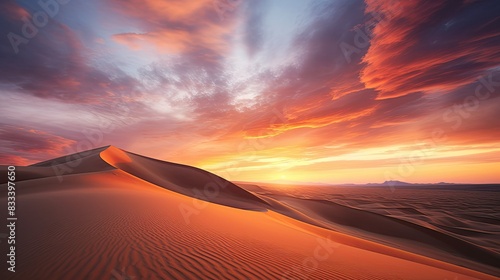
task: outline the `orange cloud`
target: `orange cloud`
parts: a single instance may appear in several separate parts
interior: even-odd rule
[[[139,34],[140,33],[125,33],[113,35],[113,40],[118,43],[123,44],[136,51],[146,49],[151,45],[156,47],[156,51],[172,53],[179,53],[185,51],[188,47],[190,36],[185,30],[172,30],[170,31],[166,30],[161,32],[155,32]]]
[[[390,98],[400,96],[419,91],[428,92],[442,91],[447,92],[472,82],[482,74],[500,64],[500,51],[494,38],[498,36],[498,32],[494,27],[499,20],[488,7],[481,7],[492,4],[484,3],[471,3],[465,4],[458,2],[449,3],[445,1],[398,1],[395,5],[392,1],[366,0],[366,13],[376,13],[381,14],[381,19],[374,29],[371,44],[362,62],[367,65],[360,73],[361,80],[367,88],[372,88],[379,91],[379,98]],[[486,12],[482,17],[471,18],[465,14],[468,9],[478,9],[483,8]],[[465,29],[465,23],[478,27]]]
[[[114,0],[114,5],[122,12],[128,15],[153,21],[159,21],[166,19],[179,21],[190,20],[204,14],[207,7],[213,8],[213,0],[195,0],[191,1],[177,0],[168,1],[160,0],[132,0],[120,1]]]
[[[0,165],[8,165],[25,166],[30,164],[34,162],[20,156],[14,155],[0,155]]]
[[[270,123],[266,126],[253,128],[244,132],[245,138],[264,138],[276,136],[289,131],[301,128],[310,128],[314,129],[326,127],[332,124],[351,121],[359,118],[368,116],[375,112],[377,108],[373,107],[356,112],[333,114],[321,116],[299,119],[289,119],[283,123]]]
[[[115,4],[116,9],[127,15],[138,19],[140,23],[140,28],[146,31],[141,33],[135,32],[115,34],[112,38],[118,43],[123,44],[134,50],[142,50],[148,47],[155,47],[157,52],[179,53],[201,49],[208,49],[217,52],[222,52],[228,50],[228,44],[227,39],[235,27],[235,20],[227,19],[223,21],[217,16],[217,10],[214,5],[214,1],[209,0],[185,1],[168,1],[170,2],[152,0],[144,1],[128,0],[123,5],[121,1]]]
[[[76,143],[76,141],[56,135],[37,129],[30,129],[22,127],[17,127],[10,125],[0,125],[0,132],[2,147],[0,150],[0,154],[8,154],[11,156],[6,156],[0,157],[0,164],[21,164],[23,165],[36,162],[37,160],[60,156],[70,147]]]

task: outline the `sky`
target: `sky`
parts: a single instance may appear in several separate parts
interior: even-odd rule
[[[418,183],[452,182],[463,183],[500,183],[500,6],[496,0],[485,1],[314,0],[40,0],[4,0],[0,5],[0,164],[27,165],[60,156],[109,145],[142,155],[203,168],[232,181],[272,182],[363,183],[397,180]]]

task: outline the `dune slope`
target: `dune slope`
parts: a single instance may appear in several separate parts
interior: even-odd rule
[[[154,184],[158,185],[173,191],[207,201],[239,208],[265,211],[268,204],[257,196],[234,184],[216,175],[200,169],[184,165],[161,161],[145,157],[124,151],[114,147],[109,147],[100,153],[101,158],[107,163],[132,175]]]

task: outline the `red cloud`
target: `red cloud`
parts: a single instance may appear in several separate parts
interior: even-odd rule
[[[498,29],[499,19],[495,11],[495,4],[487,1],[466,4],[457,2],[435,1],[398,1],[366,0],[367,5],[366,12],[381,14],[381,20],[373,30],[371,45],[363,59],[366,66],[360,74],[361,80],[367,88],[372,88],[379,91],[379,98],[388,98],[405,95],[412,92],[421,91],[425,92],[442,91],[447,92],[472,82],[487,70],[494,68],[500,64],[500,50],[498,46]],[[471,16],[471,11],[477,11],[476,15]]]
[[[33,162],[25,158],[15,155],[0,154],[0,165],[8,165],[25,166],[30,164],[33,163]]]
[[[0,164],[20,164],[24,165],[28,163],[32,163],[38,160],[60,156],[67,149],[76,143],[74,140],[68,139],[39,130],[12,126],[13,125],[1,125],[0,131],[2,146],[0,154],[4,154],[0,158]]]

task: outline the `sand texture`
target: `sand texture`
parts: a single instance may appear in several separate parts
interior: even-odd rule
[[[403,200],[382,192],[368,195],[366,190],[354,195],[355,190],[332,191],[332,189],[266,187],[231,183],[213,174],[197,168],[151,159],[110,146],[17,169],[16,195],[17,209],[16,272],[12,273],[2,268],[0,279],[255,279],[498,279],[500,262],[498,248],[498,212],[492,213],[487,204],[495,201],[484,201],[484,213],[475,208],[468,212],[466,203],[457,211],[458,217],[442,211],[423,199]],[[1,178],[0,205],[6,205],[6,179]],[[7,250],[7,242],[0,242],[2,256]],[[2,211],[2,220],[6,221],[6,211]],[[1,173],[7,172],[3,165]]]

